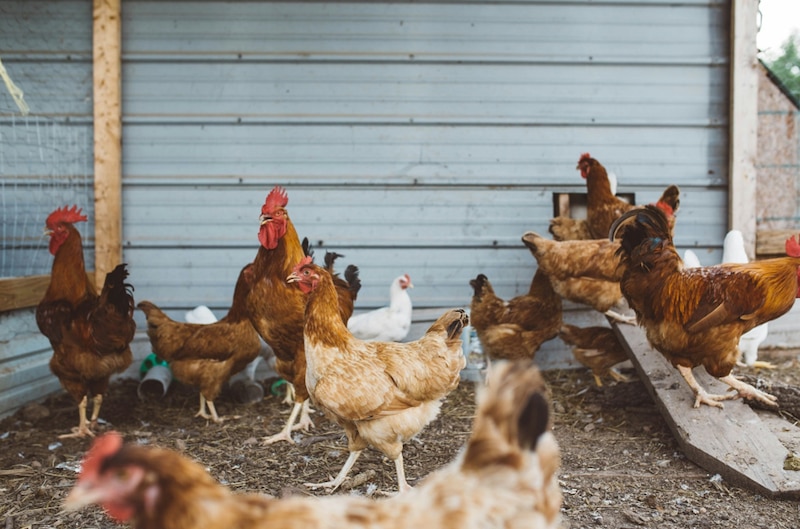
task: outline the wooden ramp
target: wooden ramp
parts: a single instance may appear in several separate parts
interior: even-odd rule
[[[686,456],[691,460],[713,474],[718,474],[727,482],[759,493],[771,498],[800,499],[800,471],[784,470],[784,461],[791,451],[787,446],[796,447],[800,434],[800,428],[770,412],[756,412],[740,399],[725,401],[723,410],[703,405],[697,409],[693,408],[694,396],[687,383],[665,357],[649,345],[643,329],[637,326],[611,322],[612,326],[628,352],[634,365]],[[712,393],[724,393],[729,387],[707,374],[700,366],[693,372],[699,383]]]

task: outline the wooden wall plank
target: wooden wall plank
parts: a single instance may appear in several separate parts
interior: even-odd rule
[[[121,192],[122,188],[121,166],[121,11],[120,0],[93,0],[93,52],[94,118],[95,202],[95,263],[97,284],[102,284],[102,278],[120,262],[122,254]]]

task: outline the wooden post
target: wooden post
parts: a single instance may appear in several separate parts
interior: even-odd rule
[[[93,0],[93,81],[94,115],[94,171],[95,213],[95,283],[102,286],[106,274],[122,261],[121,186],[121,0]]]
[[[756,190],[757,184],[755,163],[757,155],[758,97],[758,69],[756,38],[758,0],[733,0],[731,11],[730,105],[729,134],[729,172],[730,176],[729,199],[729,229],[741,230],[744,239],[745,249],[750,260],[755,259],[756,225]]]

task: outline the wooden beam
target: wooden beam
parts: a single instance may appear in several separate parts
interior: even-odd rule
[[[34,276],[30,276],[0,279],[0,313],[37,306],[43,297],[50,281],[50,275],[38,275]],[[87,275],[92,282],[96,285],[94,271],[87,271]]]
[[[784,470],[784,462],[790,452],[766,424],[762,423],[759,415],[740,399],[725,401],[723,410],[704,405],[697,409],[693,408],[694,394],[685,381],[664,356],[649,345],[643,329],[637,326],[616,323],[609,320],[623,346],[627,351],[640,377],[651,395],[682,450],[690,460],[714,474],[718,474],[729,483],[757,492],[771,498],[800,499],[800,471]],[[724,393],[729,389],[727,385],[710,376],[701,367],[693,371],[697,381],[710,393]]]
[[[755,256],[756,222],[756,174],[755,163],[757,158],[758,94],[758,66],[756,45],[758,0],[733,0],[731,10],[730,108],[729,131],[729,208],[728,221],[729,229],[736,229],[742,232],[748,259],[753,260]]]
[[[122,202],[121,159],[121,15],[120,0],[93,0],[93,78],[94,124],[95,262],[96,284],[102,284],[106,274],[122,261],[122,221],[121,206]]]
[[[792,236],[797,236],[800,230],[760,230],[757,232],[756,247],[756,254],[761,257],[782,256],[786,256],[785,243],[788,238]]]

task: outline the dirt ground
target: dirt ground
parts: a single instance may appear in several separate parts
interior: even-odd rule
[[[561,484],[564,492],[563,523],[569,529],[600,527],[623,528],[797,528],[800,524],[800,502],[772,500],[717,480],[684,457],[642,383],[629,371],[632,381],[597,388],[586,370],[546,371],[553,396],[556,435],[562,450]],[[143,402],[136,397],[137,380],[120,380],[113,384],[100,416],[108,422],[102,428],[120,430],[126,439],[174,448],[202,462],[218,480],[235,490],[260,491],[275,495],[310,494],[301,483],[327,480],[338,471],[347,456],[345,439],[340,430],[317,412],[314,417],[317,427],[309,433],[296,433],[296,445],[282,443],[262,448],[259,439],[282,428],[290,408],[268,390],[275,380],[262,380],[268,395],[256,405],[238,405],[227,392],[217,400],[218,412],[241,417],[218,425],[193,417],[199,403],[196,391],[174,383],[164,399]],[[98,508],[76,513],[62,513],[59,505],[75,481],[77,465],[91,441],[56,438],[77,423],[77,410],[66,395],[57,395],[41,405],[33,405],[0,422],[0,519],[6,529],[49,528],[110,528],[116,526]],[[406,471],[410,484],[454,458],[470,431],[474,405],[474,384],[466,381],[446,399],[440,417],[404,448]],[[395,466],[375,451],[364,451],[342,493],[372,494],[396,490]],[[778,363],[778,369],[758,373],[765,379],[800,385],[800,351],[766,350],[760,357]]]

